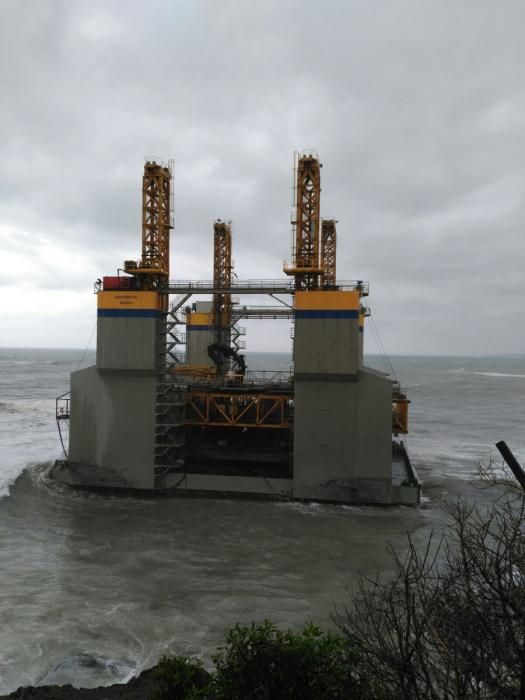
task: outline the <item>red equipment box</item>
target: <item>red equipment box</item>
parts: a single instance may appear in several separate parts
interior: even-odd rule
[[[103,278],[103,290],[127,290],[131,289],[132,277],[105,276]]]

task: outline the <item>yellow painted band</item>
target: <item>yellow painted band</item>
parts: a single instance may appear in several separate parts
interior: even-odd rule
[[[213,313],[191,313],[186,315],[186,321],[188,326],[195,325],[207,326],[208,325],[213,325],[214,323]]]
[[[123,308],[130,309],[152,309],[159,310],[162,308],[161,295],[156,292],[148,291],[134,291],[130,292],[120,291],[100,291],[97,296],[97,303],[98,309],[119,309]]]
[[[360,310],[360,295],[358,291],[299,291],[295,293],[295,308],[307,310],[329,310],[333,309],[342,310]]]

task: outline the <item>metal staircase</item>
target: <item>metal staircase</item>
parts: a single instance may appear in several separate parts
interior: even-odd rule
[[[230,337],[231,341],[231,344],[236,352],[246,349],[246,343],[244,340],[240,340],[241,336],[246,336],[246,327],[239,327],[236,322],[233,322],[231,326],[231,333]]]
[[[176,352],[174,348],[185,343],[185,333],[180,333],[177,328],[183,323],[179,311],[190,295],[181,295],[174,300],[167,312],[162,315],[159,321],[158,368],[156,393],[155,432],[154,483],[155,488],[165,488],[165,476],[171,472],[183,473],[185,448],[185,388],[174,381],[169,371],[174,364],[180,362],[181,353]]]
[[[181,329],[185,328],[185,319],[183,315],[183,308],[185,304],[192,295],[188,293],[178,294],[170,304],[165,319],[165,356],[168,367],[178,364],[184,361],[184,353],[176,349],[183,347],[186,342],[186,333]]]
[[[155,432],[155,488],[165,488],[165,476],[172,472],[184,474],[184,462],[186,439],[184,423],[185,423],[185,409],[186,403],[185,394],[181,386],[169,380],[158,384],[157,389],[156,421]]]

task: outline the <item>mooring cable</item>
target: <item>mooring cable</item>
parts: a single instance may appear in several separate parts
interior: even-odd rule
[[[95,323],[87,345],[83,352],[83,353],[76,368],[77,371],[80,367],[91,344],[97,325],[96,321]]]
[[[377,345],[379,350],[382,355],[386,365],[395,380],[398,381],[396,373],[394,368],[388,356],[377,327],[375,323],[374,319],[372,315],[370,315],[371,326],[376,338]]]

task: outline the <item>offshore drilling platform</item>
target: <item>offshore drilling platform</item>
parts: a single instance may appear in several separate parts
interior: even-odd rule
[[[365,281],[339,282],[336,278],[336,220],[320,217],[321,165],[315,153],[296,154],[292,262],[285,263],[281,280],[239,280],[232,270],[232,224],[219,220],[214,223],[213,279],[209,281],[170,281],[170,233],[173,228],[172,166],[148,160],[144,169],[142,196],[142,259],[125,261],[115,276],[97,280],[97,336],[96,365],[72,373],[69,393],[57,399],[57,421],[66,458],[55,463],[51,477],[76,487],[147,490],[180,494],[232,494],[347,503],[419,504],[420,485],[400,436],[408,432],[408,398],[395,380],[363,365],[363,341],[368,285]],[[256,372],[245,365],[242,319],[288,319],[292,323],[293,364],[290,372]],[[249,306],[239,301],[249,295],[269,295],[273,305]],[[208,300],[191,302],[195,295]]]

